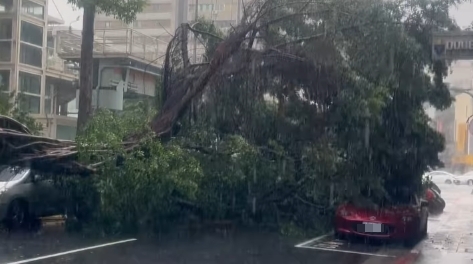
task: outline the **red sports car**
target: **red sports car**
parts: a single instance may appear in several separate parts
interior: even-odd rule
[[[402,240],[408,245],[412,245],[422,238],[427,234],[428,210],[428,202],[420,198],[416,195],[409,195],[409,198],[405,199],[404,203],[386,206],[378,209],[361,207],[357,207],[351,203],[346,203],[339,206],[336,212],[335,223],[335,235],[338,237],[351,236],[359,236],[373,238],[396,240]]]

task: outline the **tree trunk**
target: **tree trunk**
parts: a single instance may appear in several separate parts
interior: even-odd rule
[[[84,128],[92,113],[92,108],[93,64],[93,55],[94,33],[94,23],[96,7],[93,4],[84,6],[81,50],[80,69],[80,82],[79,101],[77,127],[77,134],[79,134]]]

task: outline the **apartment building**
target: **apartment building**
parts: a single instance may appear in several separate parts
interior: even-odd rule
[[[68,68],[66,62],[57,57],[55,50],[55,38],[53,34],[53,28],[63,23],[62,21],[48,16],[48,0],[0,0],[0,79],[3,85],[10,88],[8,89],[17,95],[21,94],[18,106],[23,110],[29,112],[32,117],[42,124],[44,129],[43,134],[54,138],[71,139],[75,136],[76,118],[67,116],[66,112],[67,104],[75,98],[75,85],[77,78],[77,72]]]
[[[133,23],[127,24],[110,16],[106,16],[105,14],[97,14],[95,20],[95,29],[115,29],[118,31],[125,28],[130,28],[145,35],[154,37],[164,42],[162,43],[168,43],[175,29],[178,25],[176,24],[178,12],[181,9],[179,4],[185,1],[180,0],[148,0],[148,4],[141,13],[137,14],[137,18]]]
[[[189,0],[188,20],[191,21],[195,20],[196,13],[197,11],[197,17],[204,17],[204,18],[214,22],[217,27],[223,30],[227,30],[239,23],[242,13],[242,6],[244,2],[249,2],[246,0],[196,0]],[[197,3],[197,10],[196,7],[196,1]]]
[[[137,15],[137,19],[132,23],[126,24],[110,16],[103,14],[97,14],[95,22],[95,26],[96,30],[104,30],[102,29],[115,30],[115,35],[125,35],[125,28],[130,28],[145,35],[153,37],[158,40],[160,56],[165,54],[166,47],[175,31],[182,22],[194,21],[197,13],[197,17],[203,17],[214,22],[217,26],[223,30],[227,30],[238,23],[241,16],[242,8],[242,2],[246,2],[249,0],[149,0],[147,5],[142,12]],[[197,54],[203,53],[203,49],[199,45]]]
[[[241,16],[242,4],[242,0],[149,0],[147,5],[142,12],[137,15],[137,20],[128,25],[118,20],[104,14],[97,14],[95,22],[96,29],[113,28],[118,29],[126,27],[132,28],[146,35],[156,37],[167,42],[181,22],[194,21],[196,13],[196,3],[197,5],[197,13],[198,17],[204,17],[215,22],[216,25],[221,28],[230,28],[231,24],[235,25]]]

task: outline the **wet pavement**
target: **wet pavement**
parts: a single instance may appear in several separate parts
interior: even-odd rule
[[[296,241],[270,233],[239,233],[230,238],[226,238],[215,235],[210,235],[191,239],[171,239],[158,242],[142,240],[76,252],[66,253],[74,250],[109,242],[111,241],[96,241],[49,230],[38,236],[25,234],[21,235],[17,234],[0,240],[0,263],[17,264],[23,263],[54,264],[64,263],[69,264],[89,263],[94,264],[117,263],[134,263],[153,264],[158,263],[175,264],[179,263],[206,264],[215,264],[219,263],[238,264],[246,263],[250,264],[265,263],[285,264],[296,263],[311,263],[358,264],[365,263],[371,256],[343,254],[339,252],[332,252],[307,249],[295,248]],[[45,259],[38,259],[49,255],[55,256]],[[65,256],[54,254],[66,252]]]
[[[8,236],[4,234],[0,235],[0,264],[18,264],[22,263],[53,264],[59,263],[72,264],[86,263],[95,264],[113,263],[174,264],[180,263],[205,264],[229,263],[244,264],[275,263],[273,264],[310,263],[356,264],[391,264],[400,256],[408,254],[411,250],[395,244],[379,244],[351,243],[335,240],[330,236],[309,240],[305,242],[283,237],[273,233],[257,232],[237,232],[227,237],[217,234],[189,238],[171,237],[152,241],[143,239],[104,246],[104,243],[115,242],[119,239],[94,239],[65,233],[60,226],[47,226],[39,233],[15,233]],[[429,237],[418,246],[423,249],[418,264],[446,264],[445,258],[451,263],[459,264],[466,263],[473,263],[473,197],[470,186],[439,186],[448,205],[442,215],[431,217],[429,223]]]
[[[473,200],[472,187],[464,186],[452,186],[444,187],[440,186],[442,189],[442,195],[446,201],[447,205],[443,214],[438,216],[431,217],[429,224],[429,236],[423,243],[422,248],[422,252],[417,262],[419,264],[462,264],[466,263],[473,264]]]

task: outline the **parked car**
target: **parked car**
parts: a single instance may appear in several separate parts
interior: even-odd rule
[[[12,228],[17,228],[24,227],[28,224],[30,220],[40,217],[56,215],[63,213],[64,209],[59,189],[55,188],[53,181],[33,172],[32,170],[24,168],[15,168],[4,166],[0,166],[0,219]]]
[[[464,184],[468,185],[473,186],[473,170],[472,172],[468,172],[462,175],[455,177],[454,183],[458,185],[464,185]]]
[[[426,192],[425,198],[428,202],[429,213],[436,214],[442,213],[445,207],[446,207],[446,203],[444,199],[441,196],[439,192],[432,188],[428,188]]]
[[[372,238],[404,241],[406,246],[411,246],[427,234],[427,227],[429,213],[428,208],[428,202],[415,195],[408,194],[402,199],[397,199],[397,203],[384,202],[384,206],[377,209],[366,207],[355,206],[354,203],[346,203],[339,206],[336,211],[334,232],[336,237],[341,238],[348,236],[358,236]]]
[[[432,171],[425,173],[423,176],[425,179],[428,175],[431,179],[431,181],[437,184],[443,183],[450,184],[454,183],[456,179],[457,176],[454,175],[448,172],[442,171]]]
[[[431,183],[430,188],[435,191],[439,194],[441,194],[441,190],[438,186],[438,185],[432,182]]]

